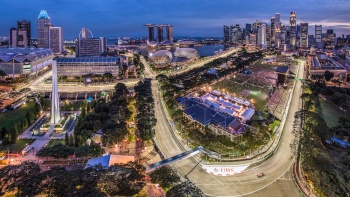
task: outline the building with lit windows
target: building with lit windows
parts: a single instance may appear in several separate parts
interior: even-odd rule
[[[226,44],[226,46],[229,42],[229,35],[230,31],[229,33],[229,27],[225,25],[224,25],[223,29],[224,35],[224,44]]]
[[[322,47],[323,49],[322,42],[322,25],[315,25],[315,40],[317,48],[321,49]]]
[[[296,18],[296,12],[292,11],[290,14],[290,21],[289,34],[290,38],[289,42],[292,49],[295,49],[296,45],[297,35]]]
[[[49,48],[49,29],[50,19],[46,11],[42,9],[38,17],[37,32],[38,42],[37,47],[40,48]]]
[[[81,76],[90,74],[95,75],[93,74],[102,75],[106,73],[110,73],[114,76],[118,76],[119,74],[120,58],[118,57],[78,57],[76,58],[56,58],[53,60],[57,62],[57,72],[58,76],[66,76],[68,77]]]
[[[267,46],[266,41],[266,24],[264,23],[260,25],[259,28],[258,33],[257,44],[260,48],[261,49],[266,49]]]
[[[49,30],[49,47],[52,51],[53,53],[57,54],[61,54],[63,51],[63,32],[62,27],[50,27]]]
[[[301,28],[300,33],[301,31],[300,40],[300,47],[306,49],[304,48],[308,48],[308,23],[300,23],[300,30]]]

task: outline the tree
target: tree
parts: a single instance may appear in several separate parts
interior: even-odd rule
[[[3,140],[6,134],[7,134],[7,130],[6,127],[2,127],[0,135],[1,140],[2,138]]]
[[[185,181],[180,184],[177,185],[172,188],[166,193],[166,197],[202,197],[206,196],[201,192],[201,190],[197,188],[194,184],[189,181]]]
[[[0,70],[0,76],[3,77],[8,75],[2,70]]]
[[[74,137],[74,135],[70,135],[69,138],[69,146],[74,146],[75,142]]]
[[[324,77],[327,82],[328,82],[334,77],[334,73],[331,72],[327,70],[324,72]]]
[[[152,183],[158,183],[162,188],[166,189],[171,187],[176,183],[180,182],[180,177],[174,171],[170,166],[166,165],[157,169],[149,174]]]
[[[69,146],[69,136],[67,131],[65,134],[65,145]]]

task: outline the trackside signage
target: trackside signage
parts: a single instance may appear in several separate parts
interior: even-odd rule
[[[218,176],[231,176],[235,174],[243,172],[244,170],[248,168],[249,164],[245,165],[240,165],[234,166],[230,165],[224,166],[226,165],[202,165],[202,167],[207,173]]]

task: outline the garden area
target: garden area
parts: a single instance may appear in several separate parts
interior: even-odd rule
[[[6,127],[5,128],[8,130],[12,128],[13,128],[14,124],[23,121],[21,120],[25,118],[27,112],[36,110],[35,109],[35,102],[34,100],[30,100],[25,104],[23,105],[19,108],[15,110],[10,110],[5,113],[0,113],[0,128]]]
[[[0,151],[5,150],[7,151],[7,148],[10,152],[11,153],[19,153],[28,145],[32,144],[34,141],[34,139],[18,139],[16,143],[12,144],[4,145],[0,145]]]

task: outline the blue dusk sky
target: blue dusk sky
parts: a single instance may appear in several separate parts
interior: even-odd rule
[[[226,25],[239,24],[245,26],[245,23],[252,23],[257,19],[269,23],[271,17],[276,13],[280,13],[282,22],[288,25],[289,15],[290,11],[296,11],[297,15],[297,23],[304,22],[309,22],[309,32],[314,34],[314,24],[323,24],[323,31],[329,28],[333,28],[339,37],[342,34],[350,34],[350,0],[122,0],[19,0],[1,0],[0,15],[1,19],[0,28],[0,36],[8,36],[10,27],[16,27],[16,21],[25,19],[32,21],[32,37],[36,39],[37,33],[37,20],[40,10],[46,10],[51,18],[51,23],[55,26],[59,26],[63,27],[65,39],[72,39],[78,36],[81,28],[85,27],[91,30],[95,37],[101,36],[110,37],[121,37],[125,36],[140,37],[146,37],[147,31],[143,24],[149,23],[160,24],[170,24],[174,26],[174,36],[223,36],[222,26]]]

